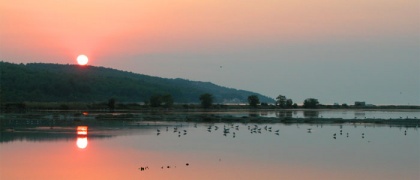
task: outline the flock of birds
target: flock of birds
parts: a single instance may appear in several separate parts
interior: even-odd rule
[[[237,124],[231,123],[226,123],[222,125],[218,123],[218,125],[214,124],[206,126],[207,132],[214,132],[218,131],[222,132],[223,136],[231,135],[232,138],[236,138],[238,132],[239,132],[240,128],[247,127],[247,130],[252,134],[271,133],[275,135],[280,136],[280,132],[281,132],[279,128],[274,129],[273,126],[268,125],[264,124],[245,124],[241,126]],[[162,130],[160,128],[156,129],[158,137],[164,131],[168,132],[171,131],[176,134],[180,137],[188,134],[187,128],[182,128],[186,125],[181,124],[170,128],[171,127],[167,126]],[[343,125],[339,125],[339,131],[332,134],[333,139],[337,139],[338,135],[343,136],[343,133],[349,139],[349,132],[343,132]],[[311,128],[307,128],[307,133],[313,133],[314,129],[311,124]],[[361,132],[361,138],[365,140],[365,133]],[[404,135],[407,136],[407,129],[404,130]],[[197,129],[197,122],[192,126]],[[322,123],[321,125],[316,125],[316,128],[322,127]],[[354,125],[355,129],[357,126],[355,123]],[[295,125],[299,128],[299,124]],[[418,127],[414,127],[417,131]],[[368,126],[364,125],[365,129]],[[189,125],[186,126],[189,128]]]
[[[178,126],[175,127],[173,129],[173,133],[177,133],[179,138],[180,137],[182,136],[180,135],[185,135],[183,136],[187,135],[187,130],[185,129],[181,130],[183,131],[179,130],[178,131]],[[161,130],[159,129],[157,129],[157,135],[159,136],[161,134]],[[169,131],[169,127],[167,125],[166,130],[167,133]],[[180,125],[179,127],[183,127],[183,125]]]
[[[207,128],[206,129],[207,132],[222,132],[224,136],[228,136],[230,133],[234,139],[241,128],[247,128],[247,131],[252,134],[257,134],[270,133],[279,136],[281,131],[279,128],[281,126],[274,126],[278,128],[265,124],[246,124],[240,125],[232,123],[227,123],[223,124],[202,125]],[[170,133],[171,132],[175,134],[179,137],[184,136],[188,134],[188,129],[191,125],[179,124],[174,126],[165,126],[167,127],[162,126],[156,129],[157,136],[164,132]],[[332,135],[333,139],[337,139],[338,136],[343,136],[349,138],[349,132],[343,132],[343,125],[339,125],[338,131],[334,132]],[[323,128],[322,124],[315,127],[312,124],[311,127],[306,129],[307,133],[311,133],[315,132],[315,129]],[[176,168],[177,166],[170,165],[160,166],[160,169],[165,169]],[[142,171],[150,170],[148,166],[137,168]],[[365,133],[361,130],[359,137],[365,140]],[[194,123],[193,127],[198,128],[197,123]],[[407,136],[407,129],[404,130],[404,135]],[[188,167],[190,164],[185,162],[184,166]],[[296,124],[297,128],[300,129],[299,124]],[[417,132],[418,126],[414,127]],[[355,129],[357,126],[355,123],[354,125]],[[368,140],[367,142],[369,143],[372,141]],[[400,127],[400,130],[402,130],[403,127]],[[366,128],[367,126],[363,126]],[[221,159],[218,160],[221,161]]]
[[[178,166],[164,165],[166,166],[162,166],[159,168],[164,169],[176,168]],[[141,166],[143,167],[139,167],[138,170],[143,171],[149,170],[149,166]],[[189,167],[187,166],[191,165],[189,163],[185,163],[185,166]]]
[[[215,132],[220,130],[223,134],[224,136],[228,136],[230,133],[234,139],[236,136],[236,132],[238,132],[240,127],[240,125],[236,125],[236,124],[231,123],[229,124],[224,124],[222,128],[222,126],[214,125],[209,125],[207,128],[207,132]],[[247,125],[247,127],[248,131],[252,134],[261,134],[264,132],[269,132],[273,133],[278,136],[280,135],[280,129],[273,130],[273,127],[267,125],[263,126],[255,124],[253,125]],[[156,128],[156,135],[159,136],[163,131],[167,132],[171,131],[176,134],[178,135],[178,137],[184,136],[188,134],[188,131],[185,129],[181,129],[184,125],[181,124],[174,127],[169,128],[169,126],[167,126],[162,130],[158,128],[157,130]],[[195,123],[193,128],[197,128],[197,124]]]

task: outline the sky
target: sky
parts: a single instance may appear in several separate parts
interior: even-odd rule
[[[129,0],[125,1],[109,0],[81,0],[77,1],[57,0],[16,0],[12,1],[0,0],[0,60],[8,62],[21,63],[41,62],[46,63],[75,64],[77,55],[84,54],[89,57],[89,65],[106,67],[166,78],[181,78],[215,83],[222,86],[253,91],[275,98],[281,94],[300,104],[307,98],[317,98],[322,104],[343,103],[352,104],[356,101],[364,101],[369,104],[420,105],[420,0],[231,0]]]

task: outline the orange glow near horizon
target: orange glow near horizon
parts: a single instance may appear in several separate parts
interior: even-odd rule
[[[273,1],[227,1],[215,0],[191,1],[187,0],[167,1],[126,1],[122,3],[118,1],[108,0],[98,3],[92,0],[73,2],[54,1],[50,0],[40,1],[23,0],[19,1],[6,1],[2,0],[0,4],[0,38],[5,45],[0,48],[1,55],[6,57],[25,56],[29,53],[52,58],[56,61],[62,57],[67,57],[67,63],[81,51],[93,57],[115,55],[126,55],[150,53],[163,53],[185,51],[207,51],[216,49],[221,50],[225,49],[221,45],[239,48],[243,46],[264,43],[292,43],[319,40],[327,41],[332,38],[350,39],[372,37],[382,37],[400,35],[418,35],[418,24],[413,23],[413,17],[418,16],[418,0],[409,0],[402,2],[386,0],[347,1],[321,0],[312,2],[297,0]]]

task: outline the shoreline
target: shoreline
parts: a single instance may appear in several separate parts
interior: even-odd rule
[[[208,123],[272,123],[295,124],[303,123],[306,124],[344,124],[348,123],[359,124],[371,124],[394,125],[398,125],[410,127],[418,127],[420,124],[420,119],[416,117],[412,118],[335,118],[322,117],[317,116],[299,117],[292,117],[291,111],[335,111],[330,109],[304,109],[282,110],[272,110],[248,109],[246,110],[226,110],[220,111],[205,110],[185,111],[173,110],[141,111],[117,111],[113,112],[97,111],[37,111],[22,113],[4,113],[0,115],[1,129],[17,126],[44,124],[50,124],[54,126],[61,124],[71,125],[72,124],[79,124],[97,122],[111,122],[115,123],[122,122],[146,122],[148,121],[155,122],[159,121],[164,122],[185,122]],[[289,115],[274,117],[261,116],[261,112],[288,112]],[[400,111],[419,112],[411,109],[407,110],[396,109],[387,111]],[[347,110],[339,109],[343,111]]]

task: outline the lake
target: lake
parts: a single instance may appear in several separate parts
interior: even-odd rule
[[[167,179],[283,179],[420,179],[420,133],[417,127],[411,127],[355,123],[337,124],[293,124],[271,123],[207,123],[152,121],[100,121],[92,120],[88,122],[70,122],[62,125],[48,126],[40,124],[2,131],[0,140],[0,179]]]

